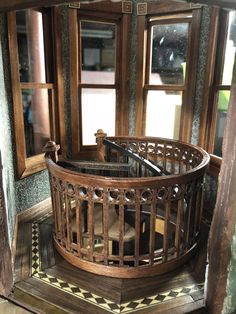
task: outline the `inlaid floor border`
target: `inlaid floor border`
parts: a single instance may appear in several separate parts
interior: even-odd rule
[[[140,298],[136,300],[119,304],[88,291],[68,282],[64,281],[59,278],[52,276],[41,270],[40,260],[39,239],[39,232],[38,221],[32,223],[32,245],[31,268],[31,276],[36,279],[42,282],[69,294],[93,305],[101,308],[111,313],[118,314],[128,313],[132,313],[139,310],[152,307],[164,302],[175,299],[179,297],[190,295],[195,292],[199,292],[203,294],[204,287],[204,283],[194,284],[181,287],[162,292],[148,297]]]

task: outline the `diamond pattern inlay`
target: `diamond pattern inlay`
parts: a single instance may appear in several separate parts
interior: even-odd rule
[[[198,291],[203,293],[204,284],[197,284],[189,286],[177,288],[172,290],[156,294],[151,296],[128,302],[118,304],[110,300],[104,298],[65,281],[50,275],[43,271],[41,271],[40,259],[39,240],[39,236],[38,223],[34,222],[32,225],[32,250],[31,254],[32,266],[31,264],[32,277],[63,291],[92,304],[101,308],[111,313],[119,314],[124,313],[131,313],[140,309],[144,309],[149,307],[154,306],[166,301],[183,296],[188,295],[194,292]]]

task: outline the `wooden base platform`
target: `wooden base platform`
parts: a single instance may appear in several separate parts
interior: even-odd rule
[[[164,275],[139,279],[121,279],[99,276],[78,269],[67,263],[54,249],[52,239],[52,217],[48,216],[38,217],[19,222],[17,241],[15,265],[15,281],[14,290],[11,296],[12,300],[24,306],[35,313],[77,313],[81,314],[130,313],[145,314],[156,313],[206,313],[204,306],[204,287],[206,259],[206,239],[208,232],[208,225],[202,224],[203,242],[199,251],[192,262],[179,269]]]

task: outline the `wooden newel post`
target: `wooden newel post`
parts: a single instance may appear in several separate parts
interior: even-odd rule
[[[107,136],[107,134],[101,129],[97,130],[97,133],[94,134],[96,138],[97,148],[97,157],[99,161],[101,161],[105,162],[106,160],[106,149],[104,145],[103,146],[103,141]]]
[[[50,156],[53,162],[54,160],[55,164],[58,160],[58,155],[57,153],[60,148],[60,145],[58,145],[53,141],[49,140],[43,148],[43,152],[45,153],[45,157]]]

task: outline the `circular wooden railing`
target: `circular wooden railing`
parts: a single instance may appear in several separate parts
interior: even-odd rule
[[[200,148],[182,142],[158,138],[124,137],[111,137],[107,138],[100,132],[97,136],[99,163],[77,163],[77,169],[74,162],[67,162],[73,170],[63,168],[65,162],[57,162],[55,153],[57,149],[55,145],[48,144],[46,148],[46,161],[49,172],[54,220],[54,244],[59,253],[70,263],[84,270],[99,274],[113,277],[132,278],[155,275],[170,271],[186,262],[195,251],[198,242],[203,200],[203,184],[204,176],[209,160],[208,154]],[[104,144],[106,140],[123,148],[127,152],[123,154],[111,144]],[[153,167],[162,173],[159,175],[152,171]],[[147,162],[151,167],[145,167]],[[136,158],[131,157],[132,153]]]

